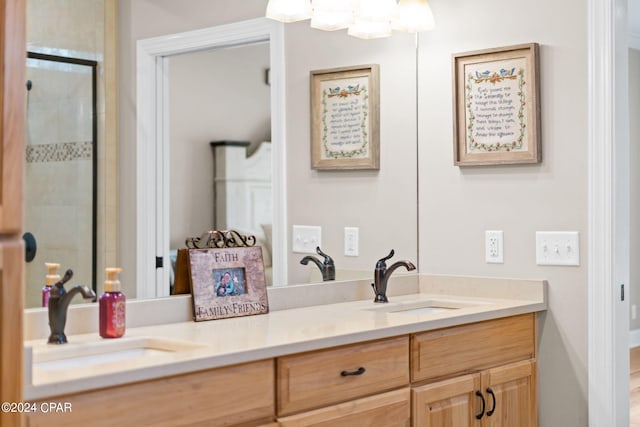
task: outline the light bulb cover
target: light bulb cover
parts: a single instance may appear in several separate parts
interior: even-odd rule
[[[414,33],[416,32],[433,30],[435,27],[435,21],[430,7],[427,0],[400,0],[397,7],[394,17],[391,23],[391,27],[395,30]]]
[[[347,28],[353,24],[354,14],[354,6],[355,2],[352,0],[313,0],[312,4],[313,12],[310,25],[313,28],[319,29],[327,31],[332,31]]]
[[[310,0],[269,0],[266,11],[266,17],[275,20],[286,23],[290,23],[311,18],[312,14],[311,4]]]

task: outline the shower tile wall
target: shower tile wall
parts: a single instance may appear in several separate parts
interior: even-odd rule
[[[60,262],[62,272],[70,267],[75,271],[71,284],[91,284],[92,148],[91,67],[28,59],[27,64],[27,78],[34,83],[28,96],[25,206],[25,231],[31,231],[39,242],[35,260],[26,266],[26,307],[40,307],[40,292],[46,272],[43,262]],[[104,48],[104,0],[28,0],[27,48],[31,51],[98,61],[98,95],[97,104],[98,122],[104,122],[104,105],[101,67]],[[98,148],[103,140],[104,128],[100,127],[98,135]],[[99,193],[104,186],[99,178]],[[103,150],[98,153],[98,162]]]

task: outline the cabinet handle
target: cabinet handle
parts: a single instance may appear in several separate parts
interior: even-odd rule
[[[363,367],[359,367],[356,371],[343,371],[341,372],[341,376],[345,377],[348,376],[356,376],[361,375],[367,370]]]
[[[492,409],[487,412],[487,416],[492,416],[495,411],[496,407],[496,398],[494,392],[491,388],[487,388],[486,391],[492,398]]]
[[[480,391],[476,391],[475,395],[479,397],[480,397],[482,403],[481,412],[475,415],[476,419],[480,420],[483,416],[485,412],[485,400],[483,395]]]

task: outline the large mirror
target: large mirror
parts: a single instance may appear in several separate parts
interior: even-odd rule
[[[371,278],[376,260],[395,248],[396,258],[417,261],[417,168],[416,44],[414,35],[397,34],[387,39],[364,41],[347,36],[345,32],[326,32],[310,29],[308,21],[282,26],[284,46],[284,63],[279,76],[269,75],[270,80],[283,78],[282,136],[276,140],[272,124],[267,130],[264,124],[247,124],[246,128],[263,127],[255,136],[231,133],[206,126],[216,121],[201,119],[205,130],[197,130],[194,122],[180,122],[180,116],[190,118],[188,107],[167,105],[156,110],[157,126],[164,127],[169,135],[180,128],[188,130],[170,149],[179,151],[166,156],[164,167],[172,172],[152,178],[157,183],[165,176],[169,177],[166,207],[170,219],[179,221],[177,225],[167,225],[166,244],[141,247],[138,228],[141,200],[158,190],[158,186],[142,191],[139,185],[139,156],[155,156],[157,152],[140,150],[139,120],[138,41],[213,27],[263,17],[267,0],[251,0],[242,4],[229,0],[184,3],[179,8],[180,19],[175,19],[177,3],[166,0],[118,2],[118,114],[117,175],[99,180],[98,189],[115,184],[117,199],[115,203],[117,234],[98,249],[99,262],[97,288],[101,291],[101,268],[105,263],[123,266],[122,282],[128,298],[161,296],[170,294],[168,270],[157,274],[154,263],[147,276],[157,278],[139,284],[139,258],[145,256],[154,261],[158,254],[168,253],[181,243],[180,234],[191,234],[205,225],[193,216],[185,216],[193,204],[207,207],[196,209],[211,220],[209,227],[215,227],[215,176],[206,164],[213,165],[215,151],[210,144],[213,140],[250,142],[250,149],[240,148],[244,157],[284,143],[282,197],[287,203],[273,207],[281,212],[272,222],[280,219],[281,253],[273,252],[272,263],[287,266],[272,280],[276,286],[320,281],[319,271],[311,264],[305,266],[298,263],[306,254],[292,252],[292,226],[297,225],[322,226],[322,249],[334,258],[339,279]],[[310,117],[309,72],[315,70],[366,64],[380,64],[380,171],[315,171],[310,166]],[[189,99],[185,84],[195,90],[204,86],[203,79],[218,77],[215,68],[223,69],[233,60],[222,56],[239,54],[244,49],[269,48],[269,58],[274,58],[268,39],[237,47],[205,52],[200,49],[161,56],[170,78],[177,77],[179,70],[196,66],[180,64],[192,56],[211,70],[197,70],[190,82],[188,77],[177,83],[167,80],[169,98]],[[344,227],[357,227],[359,231],[359,256],[344,256]],[[178,146],[188,138],[198,143],[198,161],[179,158],[184,152]],[[202,190],[187,192],[194,186],[194,177],[184,178],[173,167],[194,162],[190,174],[199,174]],[[43,259],[35,264],[40,273],[28,279],[27,289],[41,289],[44,272]],[[266,70],[259,69],[256,83],[268,89]],[[180,213],[168,203],[175,200],[184,210]],[[174,237],[169,237],[172,231],[179,228]],[[112,257],[104,262],[104,253]],[[212,97],[212,104],[222,100]],[[154,217],[163,214],[153,211]]]

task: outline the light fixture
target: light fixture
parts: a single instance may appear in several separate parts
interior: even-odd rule
[[[313,13],[310,25],[313,28],[329,31],[344,29],[352,25],[354,20],[354,10],[355,0],[313,0],[312,5]]]
[[[433,15],[427,0],[399,0],[394,18],[391,23],[392,28],[396,30],[415,33],[416,32],[432,30],[435,26]]]
[[[311,18],[312,14],[311,4],[309,0],[269,0],[266,11],[266,17],[286,23],[294,22]]]
[[[354,24],[348,28],[348,34],[359,38],[368,39],[391,36],[391,18],[395,12],[397,6],[395,0],[360,0],[355,11],[355,15]]]
[[[392,29],[407,32],[416,32],[434,29],[434,19],[427,0],[398,0],[372,0],[269,0],[267,7],[266,16],[282,22],[293,22],[311,18],[311,27],[322,30],[331,31],[348,28],[348,34],[357,37],[367,39],[386,37],[392,35]]]

